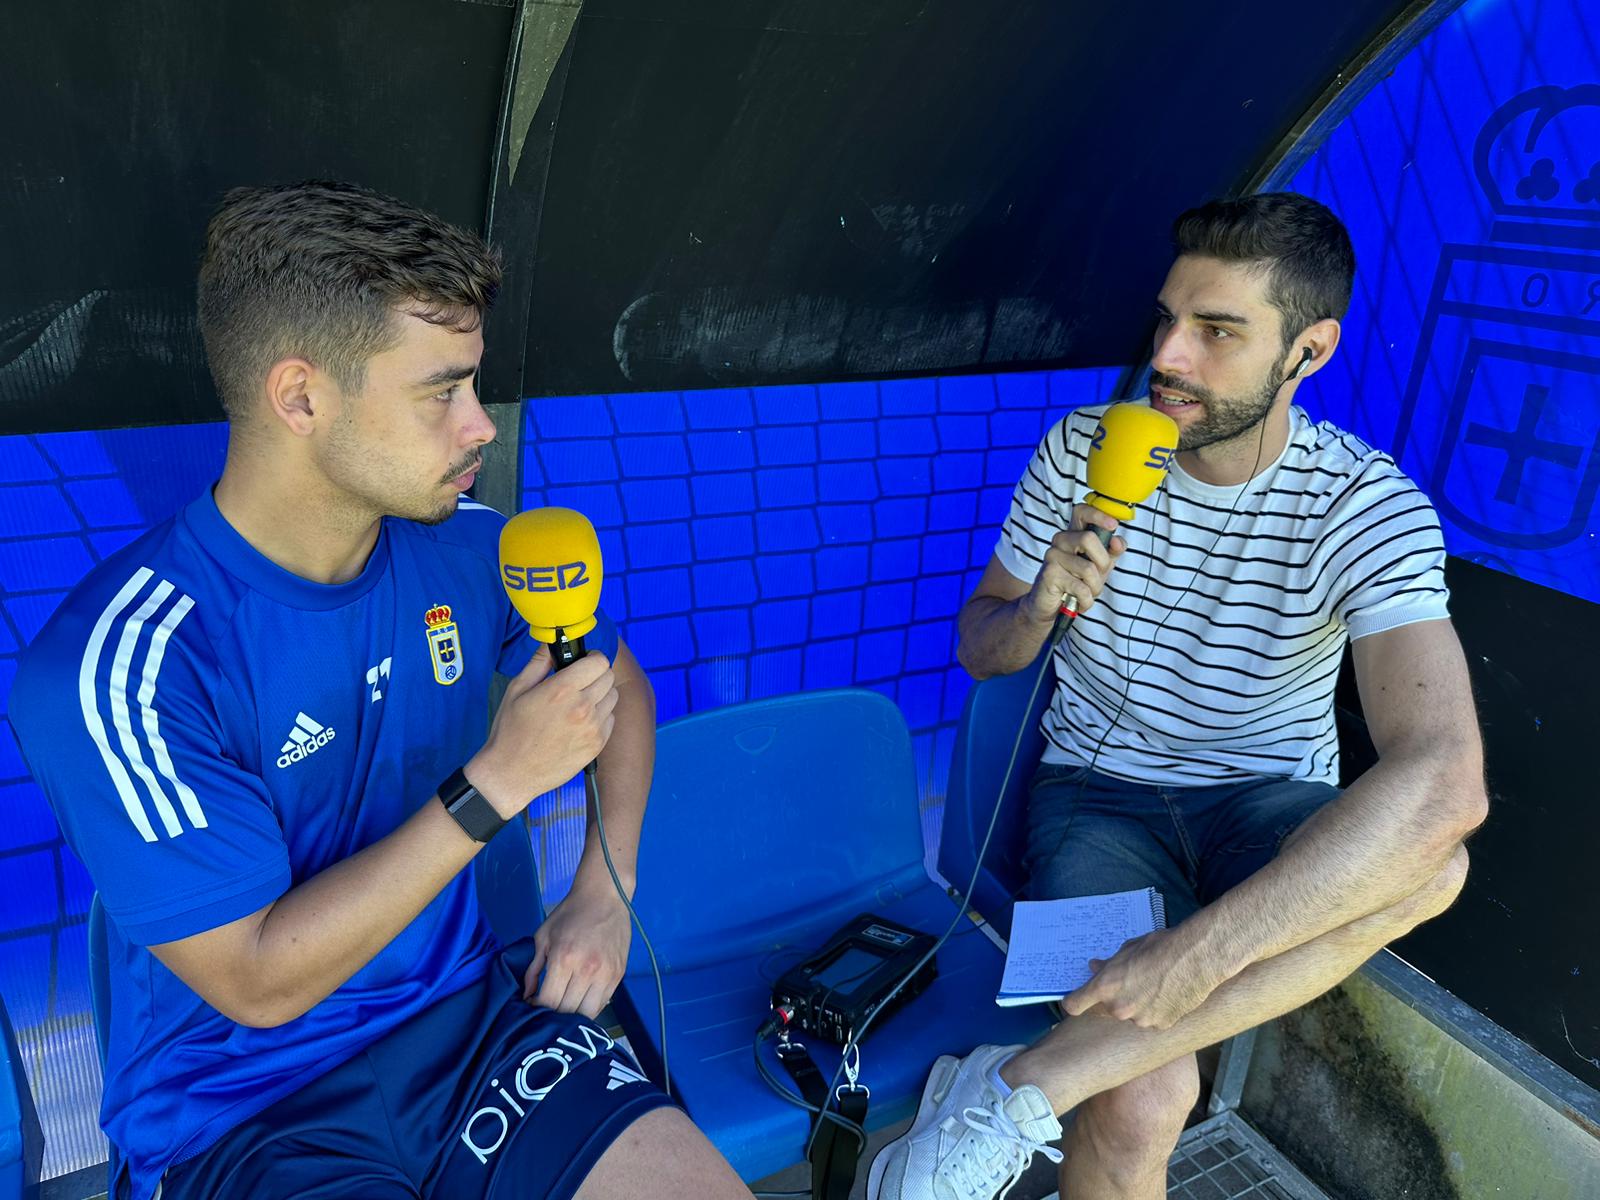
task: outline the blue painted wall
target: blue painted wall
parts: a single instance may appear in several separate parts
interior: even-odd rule
[[[1321,413],[1391,451],[1437,503],[1451,553],[1591,601],[1600,601],[1600,181],[1600,33],[1594,5],[1583,0],[1470,0],[1421,43],[1357,107],[1287,185],[1329,203],[1351,229],[1359,261],[1356,291],[1341,353],[1317,379],[1315,403]]]
[[[865,685],[898,702],[913,733],[927,837],[935,832],[957,723],[970,681],[954,661],[954,617],[991,553],[1014,486],[1048,424],[1072,407],[1112,398],[1119,369],[932,378],[904,381],[539,399],[525,404],[522,507],[557,504],[582,511],[596,524],[607,568],[602,600],[652,678],[662,721],[693,711],[803,689]],[[545,871],[555,892],[565,889],[583,837],[575,802],[563,824],[545,824]]]

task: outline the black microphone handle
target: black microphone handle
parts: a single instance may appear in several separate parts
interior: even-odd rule
[[[563,629],[558,627],[555,631],[555,641],[551,644],[552,662],[552,671],[558,671],[573,664],[588,654],[583,636],[570,639]],[[596,762],[590,762],[583,770],[590,780],[595,780]]]
[[[587,652],[584,637],[568,638],[563,628],[556,628],[555,639],[551,646],[553,671],[559,671],[586,656]]]

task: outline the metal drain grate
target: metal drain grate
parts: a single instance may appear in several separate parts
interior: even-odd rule
[[[1326,1195],[1299,1172],[1277,1149],[1246,1124],[1235,1112],[1223,1112],[1186,1131],[1168,1166],[1168,1200],[1327,1200]]]

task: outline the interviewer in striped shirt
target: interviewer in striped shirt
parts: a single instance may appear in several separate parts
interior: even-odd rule
[[[1054,653],[1056,693],[1042,725],[1047,747],[1031,788],[1027,858],[1034,899],[1158,888],[1172,926],[1126,945],[1064,1002],[1068,1018],[1034,1047],[982,1047],[926,1099],[959,1117],[954,1126],[929,1119],[884,1152],[878,1197],[935,1196],[934,1178],[993,1174],[970,1195],[991,1196],[1059,1129],[1056,1114],[1079,1112],[1062,1148],[1061,1192],[1075,1200],[1154,1200],[1165,1195],[1165,1166],[1199,1090],[1194,1051],[1305,1003],[1333,986],[1383,945],[1447,908],[1462,888],[1468,861],[1461,842],[1486,816],[1481,747],[1463,655],[1447,614],[1443,540],[1432,505],[1385,454],[1294,406],[1295,390],[1336,353],[1356,267],[1349,236],[1335,215],[1308,197],[1280,193],[1209,203],[1175,222],[1176,260],[1158,294],[1149,403],[1179,425],[1179,453],[1165,484],[1106,548],[1088,527],[1118,524],[1084,502],[1086,451],[1103,406],[1073,411],[1047,433],[1019,484],[991,562],[960,616],[959,660],[977,679],[1022,670],[1039,654],[1064,595],[1077,595],[1082,615]],[[1341,793],[1333,689],[1348,642],[1379,762]],[[971,1107],[992,1115],[976,1123],[959,1119]]]

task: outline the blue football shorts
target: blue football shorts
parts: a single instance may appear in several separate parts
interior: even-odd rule
[[[167,1170],[160,1200],[277,1200],[461,1198],[567,1200],[619,1134],[642,1115],[672,1102],[595,1020],[528,1005],[522,998],[522,977],[533,953],[531,940],[517,943],[490,960],[484,979],[440,1001],[359,1054],[236,1126],[211,1147]]]

